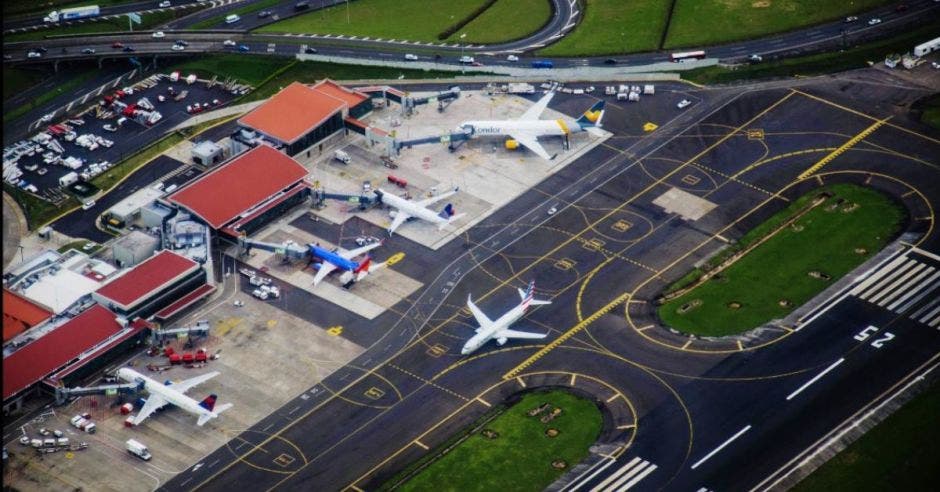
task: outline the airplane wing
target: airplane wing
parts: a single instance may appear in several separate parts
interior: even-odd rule
[[[313,281],[313,285],[318,285],[328,275],[332,272],[337,269],[337,266],[327,261],[322,261],[316,274]]]
[[[220,374],[218,371],[214,371],[208,373],[175,383],[170,384],[169,387],[184,394],[190,389],[202,383],[211,379]]]
[[[380,246],[382,244],[378,242],[370,244],[352,250],[348,250],[340,252],[340,256],[348,260],[359,256]]]
[[[396,214],[388,230],[390,235],[402,224],[409,219],[411,215],[399,209]]]
[[[168,403],[163,397],[155,394],[150,394],[142,408],[133,421],[134,425],[138,425],[141,423],[152,414],[164,406]]]
[[[547,94],[527,110],[518,120],[537,120],[544,111],[555,93],[552,91]]]
[[[467,306],[470,311],[480,326],[477,331],[478,331],[492,325],[493,323],[484,312],[483,312],[473,303],[470,295],[468,295]]]
[[[493,338],[500,339],[498,338],[517,339],[541,339],[545,338],[548,334],[544,334],[525,332],[508,329],[504,329],[495,334]]]
[[[541,157],[546,160],[550,160],[554,157],[549,155],[547,152],[538,142],[535,136],[525,133],[511,133],[510,137]]]
[[[453,195],[458,191],[452,189],[451,191],[434,196],[423,200],[414,202],[415,205],[426,208],[431,205],[447,198]]]

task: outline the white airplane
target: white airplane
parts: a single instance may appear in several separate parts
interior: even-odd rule
[[[457,130],[471,136],[480,136],[499,135],[509,137],[505,144],[507,149],[513,150],[522,145],[546,160],[554,159],[538,142],[538,137],[545,136],[562,136],[566,138],[570,133],[588,132],[596,136],[600,136],[601,121],[603,117],[605,104],[603,100],[596,103],[576,120],[568,118],[562,118],[554,120],[543,120],[539,118],[553,96],[555,92],[549,92],[525,112],[522,116],[515,120],[485,121],[467,121],[460,124]]]
[[[397,228],[409,219],[416,218],[438,225],[438,229],[443,229],[464,215],[456,215],[452,204],[448,203],[439,214],[427,208],[427,207],[453,195],[459,190],[455,188],[454,190],[419,201],[408,200],[376,188],[375,192],[380,202],[397,209],[390,214],[394,217],[388,231],[390,237]]]
[[[507,328],[524,316],[530,305],[542,305],[551,304],[551,301],[534,300],[534,283],[530,282],[526,291],[517,289],[522,300],[520,304],[508,311],[495,321],[491,320],[473,303],[470,295],[468,295],[467,306],[480,326],[476,330],[476,334],[467,341],[461,350],[461,354],[466,355],[471,353],[493,338],[499,345],[503,345],[510,339],[544,339],[548,334],[533,333],[511,330]]]
[[[220,374],[217,370],[212,372],[176,383],[169,382],[162,384],[129,368],[121,368],[116,372],[119,378],[130,383],[138,383],[143,382],[144,388],[149,394],[144,405],[132,422],[135,426],[140,424],[154,412],[168,404],[172,404],[190,413],[198,415],[197,425],[202,426],[209,420],[217,417],[224,411],[232,407],[230,403],[215,407],[217,395],[211,394],[205,400],[199,402],[185,395],[186,391]]]

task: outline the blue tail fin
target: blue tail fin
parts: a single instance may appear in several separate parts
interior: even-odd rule
[[[452,204],[450,203],[449,202],[439,214],[440,218],[448,219],[454,215],[455,211]]]
[[[583,127],[587,127],[600,126],[602,117],[604,113],[605,101],[601,100],[596,103],[589,109],[582,114],[582,116],[575,121]]]
[[[207,410],[212,411],[216,403],[217,395],[211,393],[209,396],[199,403],[199,405]]]

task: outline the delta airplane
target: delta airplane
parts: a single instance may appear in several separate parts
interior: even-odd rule
[[[389,237],[393,234],[397,228],[409,219],[416,218],[438,225],[438,229],[443,229],[464,215],[456,215],[452,204],[448,203],[440,213],[436,213],[427,207],[457,193],[458,187],[454,190],[419,201],[414,201],[405,199],[379,189],[374,191],[380,202],[397,209],[390,214],[394,218],[388,229]]]
[[[467,121],[460,124],[457,130],[471,136],[492,136],[501,135],[509,138],[505,144],[507,149],[512,150],[517,148],[520,144],[546,160],[555,159],[538,143],[538,137],[545,136],[564,136],[567,140],[568,134],[583,132],[588,132],[596,136],[600,136],[601,121],[604,114],[604,101],[597,102],[577,119],[561,118],[554,120],[543,120],[539,118],[553,96],[555,92],[549,92],[516,120],[486,121]]]
[[[281,254],[290,258],[307,259],[312,262],[314,267],[317,271],[313,281],[314,287],[330,274],[338,269],[345,271],[340,278],[341,283],[346,287],[365,278],[368,274],[386,265],[382,263],[373,264],[371,256],[367,256],[363,261],[353,261],[353,259],[365,254],[381,245],[380,241],[351,250],[345,250],[338,248],[332,251],[314,244],[309,244],[304,248],[291,241],[281,244],[266,243],[252,240],[242,237],[240,243],[247,253],[252,247]]]
[[[142,381],[149,395],[144,405],[138,414],[133,418],[132,423],[137,426],[154,412],[168,404],[172,404],[190,413],[198,416],[197,425],[202,426],[211,419],[217,418],[221,413],[233,406],[232,404],[227,404],[215,406],[217,395],[211,394],[205,400],[199,402],[185,395],[188,390],[220,374],[216,371],[175,383],[168,381],[164,385],[129,368],[122,368],[117,371],[117,376],[126,382],[138,384]]]
[[[478,349],[488,341],[495,339],[498,345],[503,345],[510,339],[544,339],[548,334],[533,333],[517,331],[508,329],[512,324],[524,316],[530,305],[544,305],[551,304],[551,301],[534,300],[534,293],[535,281],[531,281],[525,291],[517,289],[522,300],[520,304],[510,310],[494,321],[489,319],[472,301],[471,296],[468,295],[467,306],[480,326],[476,330],[476,334],[467,341],[461,350],[461,354],[467,355]]]

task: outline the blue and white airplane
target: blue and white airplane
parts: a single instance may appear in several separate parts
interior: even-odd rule
[[[382,242],[376,242],[351,250],[346,250],[339,248],[332,250],[313,244],[309,244],[303,247],[291,241],[280,244],[267,243],[242,237],[238,241],[247,253],[252,247],[277,253],[289,258],[302,259],[308,260],[317,271],[313,283],[317,285],[330,274],[337,270],[343,270],[340,280],[344,287],[348,287],[364,278],[370,273],[386,265],[386,263],[373,263],[370,255],[360,260],[353,260],[380,246]]]
[[[467,306],[479,325],[474,335],[462,347],[461,354],[467,355],[478,349],[487,342],[495,339],[498,345],[503,345],[510,339],[544,339],[548,334],[532,333],[512,330],[508,327],[524,316],[531,305],[544,305],[551,304],[551,301],[535,300],[534,295],[535,282],[531,281],[525,291],[517,289],[522,300],[521,303],[504,314],[494,321],[488,318],[485,313],[474,304],[470,295],[468,295]]]

